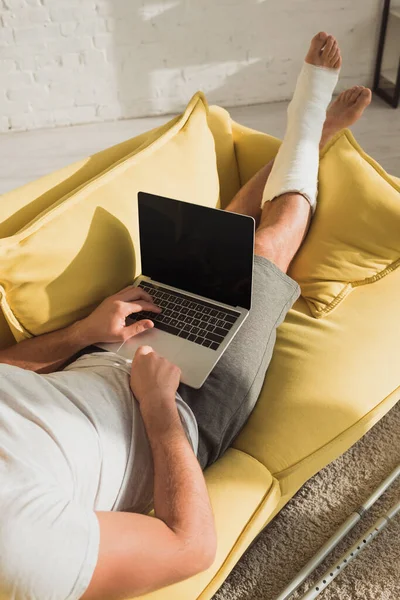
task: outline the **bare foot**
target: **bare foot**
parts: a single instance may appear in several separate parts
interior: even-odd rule
[[[324,32],[320,32],[312,39],[310,47],[305,59],[305,62],[317,66],[335,69],[339,69],[341,67],[342,61],[337,40],[331,35]]]
[[[354,86],[340,94],[328,109],[327,115],[322,134],[320,148],[322,148],[337,132],[354,124],[362,115],[364,111],[370,103],[372,97],[371,90],[362,86]]]

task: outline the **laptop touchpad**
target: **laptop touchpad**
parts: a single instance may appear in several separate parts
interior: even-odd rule
[[[172,362],[181,349],[183,340],[178,337],[170,335],[155,328],[145,331],[126,341],[119,350],[118,354],[132,360],[138,347],[147,345],[152,347],[159,355],[163,356]]]

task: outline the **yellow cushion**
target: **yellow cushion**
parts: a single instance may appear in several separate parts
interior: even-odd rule
[[[241,187],[232,134],[232,122],[229,113],[223,108],[216,106],[210,106],[209,110],[208,121],[209,126],[214,138],[220,187],[220,199],[221,207],[224,209]]]
[[[400,266],[400,186],[371,158],[362,151],[349,130],[345,130],[335,137],[322,152],[319,175],[319,194],[316,213],[304,244],[292,264],[289,273],[301,285],[302,293],[314,317],[323,317],[337,307],[357,287],[372,284]]]
[[[351,446],[400,399],[399,363],[400,313],[399,308],[400,268],[371,285],[358,287],[339,308],[323,319],[316,319],[312,316],[304,299],[300,298],[279,328],[273,356],[258,403],[247,424],[234,444],[235,448],[247,452],[263,463],[280,483],[283,496],[292,494],[312,475]]]
[[[237,161],[241,186],[242,186],[259,170],[267,163],[275,158],[281,144],[280,140],[272,136],[257,131],[233,122],[232,125],[232,133]]]
[[[306,240],[291,266],[289,274],[300,283],[303,295],[314,317],[322,317],[335,308],[356,287],[373,283],[400,266],[400,250],[398,242],[398,225],[400,217],[400,180],[387,174],[380,166],[360,148],[348,129],[335,136],[322,152],[319,175],[319,196],[316,213]],[[233,123],[232,129],[241,182],[242,186],[264,165],[275,157],[280,145],[279,139]]]
[[[145,137],[143,144],[126,156],[127,143],[114,147],[112,160],[104,153],[102,163],[89,181],[72,190],[68,179],[61,182],[57,195],[51,190],[47,192],[52,198],[44,202],[45,210],[16,233],[0,241],[0,280],[1,306],[15,337],[21,339],[63,327],[87,314],[94,305],[131,282],[140,271],[137,212],[137,192],[141,190],[199,204],[215,207],[219,202],[219,186],[214,141],[207,122],[208,110],[204,96],[199,93],[194,96],[182,116],[174,119],[154,135]],[[31,208],[21,199],[21,223]],[[60,193],[65,187],[67,192],[64,197]]]

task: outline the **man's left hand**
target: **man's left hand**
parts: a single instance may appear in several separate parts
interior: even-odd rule
[[[126,319],[130,314],[142,311],[151,311],[157,314],[161,312],[161,309],[155,305],[151,296],[141,288],[133,286],[129,286],[114,295],[107,298],[87,317],[79,322],[80,332],[87,341],[87,345],[97,343],[122,342],[154,326],[153,322],[149,319],[141,320],[130,325],[126,325]]]

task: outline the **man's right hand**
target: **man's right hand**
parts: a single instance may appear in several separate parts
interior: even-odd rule
[[[154,425],[165,423],[166,428],[170,420],[167,415],[174,420],[179,417],[176,405],[175,395],[179,385],[181,373],[179,368],[165,358],[160,356],[149,346],[140,346],[136,352],[132,365],[130,385],[133,393],[140,405],[141,412],[145,422]]]
[[[157,314],[161,312],[161,308],[155,305],[152,297],[140,287],[131,285],[117,293],[107,298],[88,316],[80,321],[76,323],[81,338],[85,340],[85,345],[110,342],[123,342],[155,325],[150,319],[141,320],[132,324],[126,324],[126,319],[130,314],[145,311],[153,312]]]
[[[96,512],[100,530],[100,542],[97,564],[88,588],[81,600],[114,600],[140,596],[191,577],[211,567],[215,559],[217,548],[217,538],[213,513],[200,464],[188,440],[179,417],[175,396],[180,378],[179,368],[157,354],[149,347],[139,347],[132,364],[131,387],[139,403],[152,451],[154,466],[154,505],[155,517],[127,512]]]

